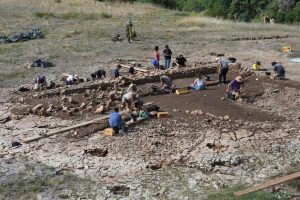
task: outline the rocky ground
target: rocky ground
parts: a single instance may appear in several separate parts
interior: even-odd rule
[[[91,196],[87,195],[84,182],[76,189],[69,191],[63,187],[62,192],[58,194],[51,189],[38,192],[39,199],[63,198],[65,196],[72,199],[77,196],[81,198],[112,199],[118,198],[133,199],[202,199],[209,193],[226,186],[240,183],[249,184],[254,184],[276,176],[287,174],[292,170],[298,170],[300,163],[299,111],[300,95],[298,87],[293,81],[275,81],[262,76],[251,75],[246,81],[247,92],[243,101],[222,100],[226,85],[211,86],[205,91],[198,92],[194,91],[188,94],[179,96],[173,94],[145,97],[144,102],[152,101],[170,114],[169,118],[153,119],[131,127],[128,133],[113,137],[106,136],[100,131],[100,127],[94,125],[25,144],[18,148],[11,148],[11,142],[20,140],[25,137],[45,133],[52,129],[56,129],[78,123],[89,118],[93,119],[98,115],[92,114],[77,118],[76,116],[59,117],[54,115],[40,116],[33,113],[23,113],[14,114],[15,111],[33,102],[38,102],[38,96],[27,102],[28,95],[20,93],[12,95],[8,90],[2,90],[1,117],[2,172],[3,178],[1,182],[5,185],[6,179],[24,171],[24,166],[36,166],[32,173],[38,177],[34,170],[39,170],[40,165],[52,166],[53,170],[48,174],[61,172],[70,173],[84,179],[90,179],[100,184],[89,188]],[[277,195],[299,198],[298,187],[277,187],[276,191],[282,191]],[[177,79],[174,84],[188,85],[191,79]],[[14,102],[20,98],[24,98],[22,104]],[[147,85],[138,86],[144,89]],[[231,72],[232,77],[237,72]],[[254,98],[249,99],[249,95]]]
[[[45,34],[45,38],[10,44],[0,44],[0,167],[0,199],[216,199],[208,194],[217,192],[224,188],[229,191],[232,185],[242,188],[276,177],[292,173],[300,170],[300,110],[299,64],[289,60],[296,55],[282,53],[282,46],[291,44],[296,52],[299,48],[299,30],[298,26],[255,24],[247,24],[207,18],[193,14],[167,10],[149,5],[129,4],[108,4],[86,0],[63,0],[61,4],[54,1],[41,2],[37,0],[20,1],[16,0],[2,0],[0,8],[0,34],[13,35],[39,26]],[[134,62],[145,68],[150,66],[151,53],[154,45],[159,45],[161,49],[168,43],[175,55],[182,53],[187,57],[192,69],[203,67],[205,74],[211,74],[212,79],[207,90],[199,92],[193,91],[188,94],[179,96],[172,94],[149,96],[149,89],[152,84],[157,84],[159,75],[152,72],[134,80],[130,77],[126,80],[112,81],[109,76],[105,81],[85,82],[67,89],[60,80],[62,73],[71,73],[86,78],[99,67],[106,69],[108,74],[115,63],[130,64]],[[100,129],[107,125],[105,121],[30,143],[23,143],[22,139],[51,132],[55,130],[84,122],[107,115],[114,105],[118,105],[122,93],[131,81],[136,81],[144,102],[153,102],[169,113],[169,117],[160,119],[155,118],[129,127],[129,133],[113,137],[105,136]],[[288,81],[270,80],[261,73],[253,74],[245,80],[246,92],[241,101],[222,100],[226,85],[217,85],[214,64],[215,59],[221,56],[236,57],[242,68],[250,65],[256,60],[260,60],[265,68],[269,68],[272,61],[282,62],[286,69]],[[299,179],[289,183],[265,190],[271,197],[251,197],[247,199],[300,199]],[[44,74],[59,85],[56,89],[39,92],[16,92],[20,85],[30,87],[34,77],[39,74]],[[118,32],[124,37],[124,24],[129,16],[133,19],[134,27],[138,34],[138,40],[130,44],[124,41],[115,43],[110,39]],[[177,87],[186,87],[192,82],[197,73],[189,74],[180,69],[174,82]],[[53,62],[56,66],[49,68],[27,68],[25,63],[30,63],[39,58]],[[23,146],[16,148],[11,148],[14,141],[20,142]],[[230,80],[239,72],[233,69],[230,73]],[[32,109],[41,104],[35,111]]]

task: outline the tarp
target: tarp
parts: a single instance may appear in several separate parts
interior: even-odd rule
[[[38,38],[42,38],[45,36],[39,28],[36,29],[32,29],[31,31],[26,32],[16,35],[11,36],[11,37],[4,35],[0,36],[0,43],[13,43],[22,41],[26,41]]]

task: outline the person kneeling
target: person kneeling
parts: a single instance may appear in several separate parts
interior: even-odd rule
[[[237,76],[235,79],[230,82],[228,86],[226,91],[229,98],[233,99],[237,99],[241,96],[240,95],[243,91],[243,80],[242,76]]]
[[[47,88],[47,86],[46,77],[44,76],[37,76],[34,82],[34,90],[39,90],[43,88]]]
[[[200,73],[197,79],[195,79],[194,83],[189,87],[195,90],[202,90],[206,89],[206,87],[203,78],[202,80],[202,76]]]
[[[119,112],[119,108],[117,107],[115,107],[113,112],[110,114],[109,119],[109,124],[110,126],[113,130],[115,134],[119,134],[119,131],[122,130],[124,131],[124,128],[121,115]]]

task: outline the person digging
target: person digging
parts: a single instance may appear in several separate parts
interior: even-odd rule
[[[109,124],[110,126],[113,130],[115,134],[119,134],[119,131],[122,130],[124,131],[124,126],[122,120],[121,114],[119,112],[119,108],[117,107],[115,107],[113,112],[109,115]]]
[[[217,58],[216,61],[218,62],[219,68],[219,84],[223,83],[226,84],[226,77],[229,70],[230,65],[231,65],[237,60],[234,58],[230,58],[226,59],[222,58]],[[223,82],[222,80],[223,78]]]
[[[137,99],[137,90],[138,89],[134,88],[122,96],[122,104],[124,109],[129,110],[130,110],[133,104],[135,110],[136,109],[137,109],[135,102]]]
[[[101,79],[106,77],[106,71],[102,69],[100,69],[95,72],[91,74],[91,76],[93,81],[96,80],[101,80]]]
[[[227,89],[226,88],[226,93],[228,98],[233,99],[235,100],[239,98],[241,93],[244,92],[243,90],[244,85],[242,76],[237,76],[236,78],[229,83]]]
[[[45,88],[47,88],[47,84],[46,77],[44,76],[39,76],[41,75],[37,76],[34,82],[34,90],[39,90],[43,88],[47,89]]]
[[[273,68],[273,70],[275,73],[275,78],[282,80],[285,79],[285,70],[282,64],[276,62],[272,62],[271,64]]]

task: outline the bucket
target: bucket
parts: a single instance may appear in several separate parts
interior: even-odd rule
[[[158,86],[154,85],[151,86],[152,94],[155,95],[156,95],[156,94],[158,90]]]
[[[205,76],[205,80],[208,81],[212,80],[209,78],[211,78],[210,75],[206,75],[208,76]]]

